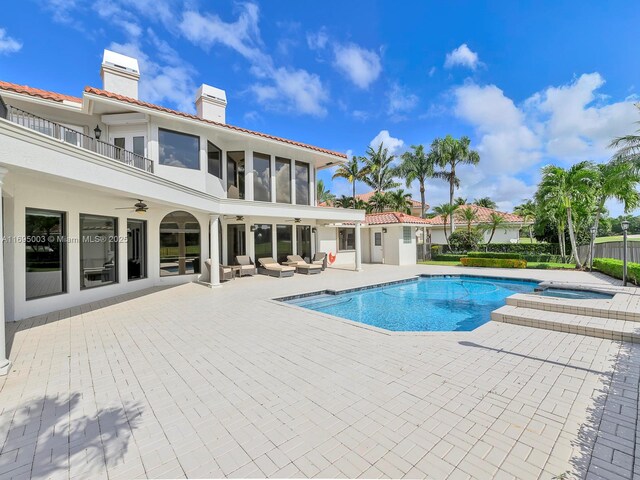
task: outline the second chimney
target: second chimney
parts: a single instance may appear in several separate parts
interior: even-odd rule
[[[100,73],[103,81],[103,89],[107,91],[128,97],[138,99],[138,83],[140,76],[138,61],[134,58],[130,57],[105,49]]]
[[[226,123],[225,113],[227,104],[225,91],[205,84],[202,84],[197,91],[195,105],[196,103],[197,116],[203,119],[222,123]]]

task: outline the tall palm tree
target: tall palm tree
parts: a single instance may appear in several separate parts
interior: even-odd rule
[[[443,138],[437,138],[433,141],[431,149],[434,155],[435,163],[442,169],[434,173],[434,177],[440,178],[446,180],[449,184],[449,204],[453,206],[455,190],[460,184],[460,180],[457,176],[456,169],[459,165],[476,165],[480,162],[480,157],[477,151],[470,149],[470,139],[464,136],[459,139],[455,139],[450,134]],[[452,216],[450,222],[451,231],[453,232],[455,228]]]
[[[633,134],[615,138],[610,144],[610,148],[618,148],[615,157],[619,159],[630,161],[638,168],[640,168],[640,130],[636,130],[636,134]],[[636,107],[640,110],[640,105],[636,103]],[[640,121],[635,123],[640,124]]]
[[[367,213],[377,213],[385,211],[392,203],[389,193],[386,193],[377,191],[370,197],[367,203]]]
[[[577,249],[576,232],[574,225],[574,215],[587,211],[588,204],[593,204],[595,199],[595,186],[598,176],[597,171],[591,162],[583,161],[574,165],[567,170],[553,165],[545,166],[542,170],[542,178],[538,187],[537,198],[540,203],[559,207],[564,211],[572,249],[572,254],[575,259],[577,268],[582,268],[583,265]]]
[[[533,222],[535,221],[536,213],[536,207],[535,203],[531,200],[527,200],[522,204],[515,207],[513,211],[516,215],[522,216],[524,223],[528,223],[528,231],[531,245],[533,242]]]
[[[356,197],[356,181],[362,181],[366,173],[366,169],[361,168],[357,157],[353,156],[351,160],[341,164],[333,175],[331,179],[339,178],[343,178],[352,184],[352,198]]]
[[[361,157],[361,161],[365,164],[362,181],[372,188],[376,192],[381,192],[395,188],[401,185],[393,179],[397,172],[393,164],[395,157],[394,155],[389,155],[388,149],[381,143],[376,151],[371,145],[367,150],[367,157]]]
[[[408,151],[401,155],[402,162],[398,168],[398,171],[405,180],[407,188],[410,188],[411,184],[417,180],[419,184],[421,200],[421,217],[425,218],[426,211],[425,188],[425,184],[427,179],[432,177],[434,173],[434,159],[432,155],[425,153],[423,144],[415,146],[411,146],[412,151]]]
[[[487,245],[490,244],[495,234],[496,230],[507,227],[508,223],[505,219],[500,213],[496,212],[491,212],[489,218],[488,222],[485,223],[483,227],[486,231],[491,231],[490,237],[487,242]]]
[[[478,217],[476,209],[469,207],[459,208],[456,212],[456,216],[460,221],[465,223],[467,227],[467,232],[470,233],[471,231],[471,224],[477,221]]]
[[[492,209],[496,209],[497,205],[495,201],[494,201],[489,197],[483,197],[478,199],[474,199],[473,204],[483,207]]]
[[[460,206],[466,205],[468,203],[468,199],[465,197],[463,197],[459,196],[454,199],[454,204]]]
[[[329,191],[331,190],[325,189],[324,183],[322,179],[317,180],[317,202],[319,203],[323,202],[328,205],[332,205],[334,200],[335,200],[336,196]]]
[[[433,211],[436,215],[440,216],[443,222],[445,240],[450,248],[449,239],[447,233],[447,225],[450,219],[455,215],[456,211],[459,207],[458,205],[445,204],[434,207]]]
[[[640,195],[637,190],[638,185],[640,182],[640,172],[629,159],[623,157],[621,158],[615,158],[608,163],[596,165],[597,175],[596,192],[596,208],[593,226],[597,232],[601,216],[605,211],[605,202],[610,199],[615,199],[624,204],[624,213],[637,209],[640,204]],[[592,236],[590,243],[589,256],[593,251],[596,236]],[[590,259],[588,257],[585,263],[589,263]]]
[[[387,193],[389,205],[388,205],[392,210],[407,214],[411,214],[411,209],[413,205],[411,194],[407,192],[402,189],[398,189],[400,190],[392,191]]]

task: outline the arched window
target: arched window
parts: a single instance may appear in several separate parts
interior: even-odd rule
[[[200,239],[200,226],[196,218],[188,212],[176,211],[165,216],[160,225],[160,276],[166,276],[192,274],[200,273],[201,254]]]

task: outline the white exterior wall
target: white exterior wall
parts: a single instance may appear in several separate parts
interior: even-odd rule
[[[409,227],[411,230],[411,243],[405,244],[403,237],[403,225],[390,225],[385,227],[387,232],[383,234],[384,263],[391,265],[413,265],[417,263],[416,250],[416,246],[415,227]]]
[[[338,229],[335,227],[318,227],[318,249],[317,251],[326,253],[331,259],[335,254],[335,260],[333,263],[329,263],[329,266],[348,266],[355,265],[355,250],[338,251]]]

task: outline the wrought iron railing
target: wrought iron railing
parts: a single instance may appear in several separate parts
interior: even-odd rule
[[[106,142],[101,141],[70,128],[35,115],[7,104],[3,110],[6,110],[5,118],[14,123],[84,149],[92,151],[98,154],[145,171],[153,173],[154,168],[153,161],[143,156]]]

